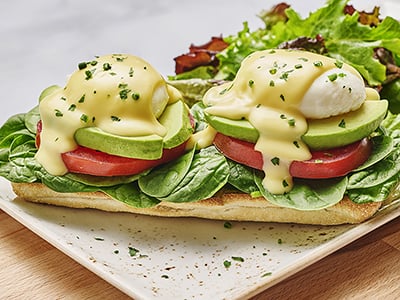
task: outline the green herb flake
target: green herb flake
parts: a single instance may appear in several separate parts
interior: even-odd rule
[[[282,181],[282,186],[285,188],[289,186],[288,182],[285,180]]]
[[[232,223],[227,221],[225,222],[224,223],[224,228],[231,229],[232,227]]]
[[[297,59],[304,61],[304,62],[308,62],[308,59],[304,57],[300,57]]]
[[[342,119],[338,125],[338,127],[342,128],[346,128],[346,123],[344,119]]]
[[[313,65],[316,67],[322,67],[323,65],[324,64],[320,61],[317,61],[313,62]]]
[[[60,99],[60,100],[65,101],[68,99],[66,97],[62,96]]]
[[[277,240],[278,244],[282,244],[283,242],[281,238],[280,238]]]
[[[85,99],[85,95],[84,93],[78,101],[78,103],[84,103]]]
[[[165,279],[169,279],[169,276],[164,274],[164,275],[161,276],[161,278]]]
[[[223,264],[225,268],[229,268],[231,265],[231,261],[225,260],[223,263]]]
[[[280,119],[287,119],[286,115],[285,114],[281,114],[280,117]]]
[[[94,66],[97,65],[98,62],[95,60],[94,60],[90,62],[90,65]]]
[[[78,64],[78,69],[81,70],[85,69],[87,67],[87,63],[86,62],[82,62]]]
[[[90,80],[93,76],[93,75],[91,70],[86,70],[85,72],[86,78],[85,76],[85,80]]]
[[[288,123],[290,127],[294,127],[296,122],[295,123],[295,119],[293,118],[292,118],[288,120]]]
[[[63,117],[63,113],[58,109],[55,109],[55,116],[58,117]]]
[[[299,142],[297,141],[293,141],[293,143],[296,148],[300,148]]]
[[[114,122],[120,122],[121,120],[119,117],[115,116],[111,116],[111,120]]]
[[[261,277],[267,277],[272,275],[272,272],[268,272],[264,273]]]
[[[137,255],[139,251],[139,250],[133,247],[129,246],[128,248],[129,252],[129,255],[132,257]]]
[[[277,73],[277,69],[275,68],[271,69],[270,68],[269,72],[272,76],[273,75]]]
[[[282,101],[285,101],[285,96],[283,94],[279,94],[281,95],[279,96]]]
[[[302,64],[297,64],[293,67],[296,69],[300,69],[303,68]]]
[[[280,162],[280,161],[279,157],[275,157],[271,159],[271,163],[275,166],[279,166]]]
[[[328,79],[332,82],[333,82],[338,78],[338,74],[334,73],[333,73],[329,75],[328,74]]]
[[[280,77],[280,79],[285,80],[283,81],[287,81],[289,76],[289,72],[290,74],[289,70],[288,72],[283,72]]]
[[[82,114],[80,118],[80,120],[86,123],[87,123],[89,118],[88,117],[86,114]]]
[[[342,78],[343,78],[347,76],[347,74],[346,73],[342,73],[342,72],[337,75]]]
[[[336,60],[335,63],[334,63],[337,68],[342,68],[343,64],[343,62],[338,60]]]
[[[244,258],[243,257],[233,256],[232,255],[232,260],[240,262],[244,262]]]
[[[103,70],[106,71],[111,70],[111,68],[112,68],[110,63],[107,62],[103,64]]]
[[[250,88],[251,87],[254,85],[254,80],[249,80],[248,84]]]
[[[275,85],[275,83],[272,79],[269,83],[270,88],[271,87],[274,87]]]
[[[75,104],[71,104],[68,110],[71,111],[75,111],[76,107],[76,105]]]
[[[323,160],[319,159],[315,159],[314,162],[314,163],[321,164],[323,163]]]
[[[98,237],[93,238],[98,241],[104,241],[104,238]]]
[[[134,71],[133,67],[130,67],[129,72],[129,77],[133,77]]]
[[[126,100],[128,98],[128,94],[132,91],[129,89],[124,89],[119,92],[119,93],[121,100]]]
[[[131,96],[134,101],[135,99],[135,101],[140,99],[140,94],[138,93],[132,93],[132,96]]]

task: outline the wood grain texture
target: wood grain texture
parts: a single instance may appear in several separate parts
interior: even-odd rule
[[[251,300],[281,299],[400,299],[400,217],[303,270],[256,296]],[[0,277],[0,299],[130,299],[126,295],[55,248],[0,210]]]

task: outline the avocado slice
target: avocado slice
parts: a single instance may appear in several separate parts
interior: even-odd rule
[[[106,132],[96,127],[86,127],[78,129],[75,133],[74,138],[79,145],[98,150],[106,153],[130,158],[149,159],[157,159],[161,157],[163,148],[173,148],[179,145],[188,139],[192,133],[188,109],[181,100],[167,106],[159,120],[161,124],[167,128],[167,134],[164,138],[154,134],[145,136],[133,137],[120,136]]]
[[[303,141],[312,149],[318,150],[343,146],[355,142],[372,133],[380,125],[386,114],[388,107],[388,100],[369,100],[364,102],[362,106],[357,110],[338,116],[322,119],[308,120],[308,130],[302,137]]]
[[[166,107],[163,113],[159,118],[159,122],[168,129],[167,133],[163,140],[163,148],[170,149],[175,147],[183,143],[190,137],[193,132],[193,128],[190,121],[189,115],[189,111],[187,107],[183,101],[178,101],[171,104]]]
[[[109,154],[132,158],[149,159],[159,159],[162,155],[162,149],[163,141],[162,137],[154,134],[145,136],[133,137],[120,136],[106,132],[96,127],[85,127],[78,129],[75,133],[74,138],[79,145],[104,152]]]
[[[225,135],[237,138],[241,140],[247,141],[253,143],[257,142],[259,135],[258,131],[251,125],[251,123],[244,119],[240,120],[235,120],[209,114],[205,113],[205,118],[208,123],[215,129]]]
[[[370,134],[379,126],[386,114],[388,106],[388,100],[369,100],[364,102],[362,106],[357,110],[338,116],[322,119],[318,119],[308,120],[308,130],[302,137],[303,141],[313,150],[317,150],[333,148],[343,146],[359,140],[364,137]],[[205,114],[206,119],[214,129],[223,134],[253,143],[257,141],[259,134],[257,130],[246,120],[234,120],[222,117]]]

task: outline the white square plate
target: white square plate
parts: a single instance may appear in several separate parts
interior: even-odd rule
[[[162,218],[120,213],[110,213],[93,210],[80,210],[29,203],[16,199],[8,181],[0,180],[0,208],[34,232],[72,258],[130,296],[136,299],[176,299],[177,295],[185,299],[245,299],[262,291],[335,251],[400,215],[400,200],[382,210],[373,219],[358,225],[326,226],[315,226],[267,223],[231,222],[232,228],[227,228],[224,221],[216,221],[188,218]]]

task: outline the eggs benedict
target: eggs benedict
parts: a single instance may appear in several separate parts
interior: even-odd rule
[[[0,129],[6,162],[0,164],[0,174],[10,180],[16,196],[29,201],[78,208],[92,208],[115,212],[129,212],[149,215],[175,217],[189,216],[209,219],[317,224],[358,223],[370,218],[397,189],[400,169],[396,163],[390,172],[378,173],[399,156],[398,147],[394,141],[398,123],[395,115],[386,120],[387,100],[378,100],[378,94],[365,88],[361,77],[350,66],[329,58],[302,51],[266,50],[254,53],[243,61],[242,66],[234,80],[212,88],[205,95],[202,103],[197,103],[190,108],[182,102],[180,92],[169,86],[148,63],[137,57],[125,54],[101,56],[92,61],[80,63],[63,88],[53,87],[44,91],[38,106],[27,113],[11,117]],[[381,180],[372,182],[362,178],[377,172]]]
[[[238,123],[236,132],[227,133],[233,138],[237,137],[254,143],[254,150],[262,154],[262,169],[265,174],[263,185],[271,194],[282,194],[290,191],[294,187],[290,168],[293,162],[311,160],[313,144],[308,145],[306,136],[310,123],[314,122],[314,127],[318,125],[318,120],[329,121],[331,117],[337,117],[360,109],[366,100],[379,100],[379,94],[373,90],[365,87],[363,79],[354,68],[337,60],[310,52],[293,50],[272,49],[256,52],[244,59],[234,81],[210,89],[205,95],[203,101],[206,107],[205,112],[209,115],[239,121],[248,120],[247,128],[254,128],[256,139],[244,133]],[[364,132],[362,137],[368,136],[378,127],[387,110],[386,100],[376,101],[379,112],[375,122]],[[359,136],[353,136],[346,126],[338,121],[337,126],[346,135],[351,137],[347,144],[358,141]],[[224,125],[209,116],[210,123],[218,131],[224,133],[230,125]],[[334,136],[327,132],[330,141],[319,147],[325,150],[337,146]],[[223,153],[230,152],[224,144],[218,136],[217,145]],[[234,160],[242,161],[237,156],[252,155],[248,152],[228,155]],[[368,153],[358,164],[362,164],[368,157]],[[369,148],[368,141],[365,141],[367,153]]]
[[[39,102],[40,120],[40,142],[36,156],[39,163],[52,175],[63,175],[70,171],[88,174],[110,176],[136,174],[159,163],[168,161],[170,157],[162,158],[163,148],[171,149],[180,146],[190,137],[192,129],[190,124],[188,108],[181,102],[181,94],[174,88],[166,84],[163,78],[149,63],[138,57],[126,54],[113,54],[97,57],[91,61],[79,63],[76,71],[72,73],[64,87],[55,88]],[[121,170],[116,170],[106,173],[104,167],[111,159]],[[100,155],[98,159],[103,168],[98,165],[91,168],[86,166],[90,160],[96,159]],[[176,148],[174,157],[183,153],[184,147]],[[97,152],[89,150],[103,151],[103,157]],[[176,116],[174,110],[179,111]],[[141,166],[135,167],[138,162]]]

